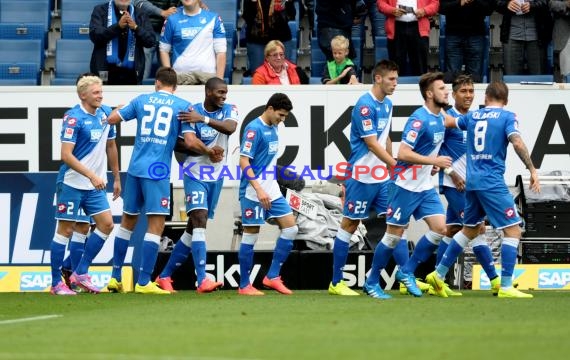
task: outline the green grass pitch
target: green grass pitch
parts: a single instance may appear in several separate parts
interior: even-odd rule
[[[0,293],[0,359],[124,359],[128,360],[169,359],[231,360],[236,359],[537,359],[569,359],[570,352],[570,292],[534,292],[535,299],[497,299],[485,291],[465,291],[463,297],[443,299],[427,296],[418,299],[393,293],[394,299],[379,302],[366,296],[352,297],[329,296],[325,291],[296,291],[293,296],[284,296],[268,291],[264,297],[239,297],[235,291],[226,290],[210,294],[198,294],[192,291],[184,291],[168,296],[125,294],[79,295],[75,297],[58,297],[43,293]]]

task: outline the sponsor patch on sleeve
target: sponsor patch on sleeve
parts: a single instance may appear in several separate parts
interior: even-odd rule
[[[72,139],[74,134],[74,129],[70,128],[66,128],[64,132],[63,138],[68,139]]]
[[[246,139],[248,140],[252,140],[254,139],[256,134],[255,131],[252,130],[248,130],[246,134]]]
[[[250,153],[251,151],[252,146],[252,142],[248,141],[247,140],[244,144],[243,148],[243,152],[246,153]]]
[[[364,132],[365,131],[371,131],[373,128],[372,124],[372,120],[370,119],[364,119],[366,120],[362,120],[362,124]]]
[[[67,120],[67,125],[71,127],[74,127],[77,123],[77,119],[72,117],[68,117]]]
[[[412,128],[416,129],[420,129],[422,125],[422,122],[418,120],[416,120],[412,122]]]
[[[406,137],[406,141],[410,142],[411,143],[415,143],[415,142],[417,138],[418,133],[415,131],[411,130],[407,133]]]
[[[369,116],[370,112],[370,110],[368,106],[361,106],[360,109],[360,114],[363,116]]]

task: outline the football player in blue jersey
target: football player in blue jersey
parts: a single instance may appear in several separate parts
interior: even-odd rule
[[[446,128],[445,132],[444,141],[440,149],[440,155],[449,155],[453,160],[452,166],[439,173],[440,193],[444,195],[448,204],[446,215],[446,234],[440,243],[437,252],[436,265],[439,263],[454,235],[462,229],[465,199],[466,157],[466,131],[455,128]],[[475,93],[473,79],[468,75],[461,75],[456,77],[452,84],[452,96],[454,100],[454,106],[447,110],[448,114],[455,117],[463,115],[468,113],[473,103]],[[473,251],[478,261],[484,269],[492,283],[492,287],[498,292],[499,279],[495,269],[492,252],[484,236],[486,227],[481,223],[480,231],[481,235],[476,238],[472,244]],[[448,296],[461,296],[460,292],[451,290],[446,283],[445,290]]]
[[[235,105],[225,103],[228,90],[227,85],[224,80],[215,77],[208,80],[205,85],[205,101],[200,104],[195,104],[192,111],[179,113],[178,118],[183,121],[188,121],[195,124],[195,136],[209,148],[217,147],[221,149],[222,161],[216,158],[213,162],[209,155],[190,152],[183,165],[185,171],[184,180],[186,211],[188,215],[186,230],[176,244],[165,267],[155,281],[163,289],[173,292],[171,275],[187,258],[191,252],[196,271],[197,281],[197,292],[202,293],[211,292],[222,286],[222,282],[214,281],[206,276],[206,227],[208,218],[213,219],[224,181],[222,172],[227,162],[229,136],[235,132],[238,122],[238,111]]]
[[[277,240],[272,261],[270,268],[262,282],[264,286],[275,290],[283,294],[289,295],[293,292],[285,286],[280,276],[281,266],[286,260],[293,246],[293,241],[298,233],[298,228],[290,206],[281,193],[277,180],[277,154],[279,149],[278,136],[278,125],[285,120],[292,108],[292,104],[289,98],[284,93],[275,93],[269,99],[262,114],[257,118],[253,120],[245,127],[240,147],[240,157],[239,164],[242,171],[240,182],[239,195],[242,221],[244,230],[238,255],[240,266],[240,281],[238,293],[242,295],[265,295],[251,284],[250,273],[253,266],[254,246],[257,240],[260,228],[268,218],[276,221],[282,231]]]
[[[72,234],[74,225],[81,209],[95,220],[96,226],[86,243],[85,250],[77,267],[70,277],[71,286],[79,288],[87,292],[98,293],[99,289],[92,283],[88,271],[89,266],[102,247],[114,227],[106,192],[108,148],[113,146],[116,154],[115,127],[107,122],[108,108],[104,109],[101,104],[103,97],[102,80],[95,76],[83,76],[77,83],[77,92],[81,102],[65,113],[61,135],[61,158],[64,163],[60,168],[56,188],[56,209],[57,229],[50,247],[51,255],[52,284],[51,293],[57,295],[72,295],[76,294],[61,279],[61,270],[67,245]],[[118,176],[118,163],[115,159],[110,162],[116,164],[113,171],[120,190],[120,180]]]
[[[142,243],[142,258],[135,292],[145,294],[171,294],[169,292],[159,288],[150,278],[154,268],[165,223],[165,218],[170,212],[170,169],[173,151],[178,136],[182,134],[190,147],[197,146],[199,151],[205,153],[214,152],[206,148],[202,142],[193,144],[189,135],[192,126],[188,123],[181,123],[177,118],[177,113],[191,109],[191,103],[174,95],[176,88],[176,72],[171,68],[162,67],[156,71],[155,92],[139,95],[123,107],[113,112],[109,117],[109,123],[113,124],[134,119],[138,122],[134,147],[127,173],[123,198],[123,214],[120,227],[115,238],[112,277],[107,287],[109,291],[122,292],[121,273],[130,238],[135,227],[140,211],[144,208],[147,217],[148,227]]]
[[[479,227],[486,215],[492,226],[503,231],[504,236],[501,248],[501,281],[498,298],[533,298],[532,294],[523,293],[514,287],[512,277],[517,256],[517,250],[521,235],[519,224],[521,220],[517,212],[513,198],[504,180],[505,160],[508,146],[511,142],[515,151],[530,172],[530,189],[539,193],[540,185],[536,170],[530,158],[528,150],[520,134],[517,116],[504,108],[508,101],[508,86],[501,82],[492,82],[487,87],[485,93],[485,108],[479,109],[457,118],[446,116],[446,126],[467,130],[466,169],[466,186],[464,220],[463,228],[453,238],[435,271],[429,274],[426,279],[439,294],[443,293],[443,281],[450,267],[469,242],[479,236]]]
[[[388,96],[393,94],[397,85],[398,73],[398,65],[390,60],[381,60],[375,67],[373,73],[374,83],[370,91],[361,96],[352,110],[350,135],[351,153],[348,162],[347,171],[350,177],[345,181],[346,191],[343,213],[343,217],[336,235],[333,250],[333,275],[328,291],[332,295],[352,296],[360,294],[347,286],[342,279],[342,271],[347,259],[350,240],[361,220],[368,218],[371,209],[381,215],[386,213],[388,193],[387,189],[390,178],[388,170],[397,164],[391,153],[391,141],[389,137],[392,117],[392,103]],[[370,274],[364,286],[364,292],[375,298],[386,299],[391,297],[384,293],[379,284],[380,269],[378,265],[379,258],[375,252]]]
[[[425,101],[423,106],[417,109],[409,118],[404,128],[398,154],[397,170],[394,188],[390,195],[388,202],[386,223],[387,229],[376,250],[380,259],[379,264],[380,269],[384,268],[398,243],[412,215],[418,220],[424,219],[430,230],[419,239],[412,255],[405,265],[396,272],[396,279],[405,285],[409,293],[418,297],[422,295],[422,291],[418,288],[414,274],[418,264],[426,260],[436,249],[445,232],[444,210],[437,192],[432,182],[432,170],[443,167],[447,169],[451,164],[451,157],[438,155],[445,131],[441,109],[448,104],[448,91],[444,82],[442,73],[426,73],[420,78],[419,85],[421,94]]]
[[[159,53],[162,66],[172,66],[178,74],[178,84],[204,84],[209,78],[214,77],[224,78],[224,74],[226,66],[226,57],[227,47],[226,32],[222,20],[218,14],[201,8],[200,0],[182,0],[177,12],[167,18],[163,28],[159,45]]]

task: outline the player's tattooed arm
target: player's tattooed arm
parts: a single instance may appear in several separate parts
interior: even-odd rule
[[[509,138],[509,140],[513,145],[515,151],[528,170],[535,170],[535,168],[530,157],[528,150],[524,142],[519,134],[512,134]]]

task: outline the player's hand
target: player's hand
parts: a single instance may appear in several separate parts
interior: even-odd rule
[[[437,156],[433,164],[434,166],[438,166],[440,168],[446,168],[451,167],[452,163],[452,161],[451,157],[447,156]]]
[[[224,148],[218,145],[215,145],[215,146],[211,148],[209,154],[208,153],[209,158],[213,163],[217,163],[223,160],[224,156]]]
[[[190,111],[183,111],[179,112],[177,116],[180,121],[184,122],[195,123],[199,123],[203,122],[204,118],[205,117],[192,109],[188,110]]]
[[[432,168],[431,172],[431,176],[435,175],[436,174],[440,171],[440,168],[439,167],[434,165]]]
[[[259,201],[260,202],[262,207],[266,210],[269,210],[271,207],[271,199],[267,193],[260,187],[256,190],[256,193]]]
[[[97,190],[103,190],[106,188],[106,184],[104,179],[100,177],[95,175],[96,176],[91,177],[90,180],[92,184],[95,188]]]
[[[529,188],[533,191],[539,193],[540,191],[540,184],[537,172],[535,171],[537,170],[533,170],[532,172],[531,170],[530,183]]]
[[[120,177],[116,177],[114,180],[113,189],[113,201],[117,199],[120,195],[122,191],[122,185],[121,187]]]
[[[177,8],[175,7],[171,7],[169,8],[161,11],[161,16],[166,19],[166,18],[175,13],[176,13]]]
[[[450,176],[457,190],[462,192],[463,191],[465,190],[465,182],[455,171],[451,173]]]

